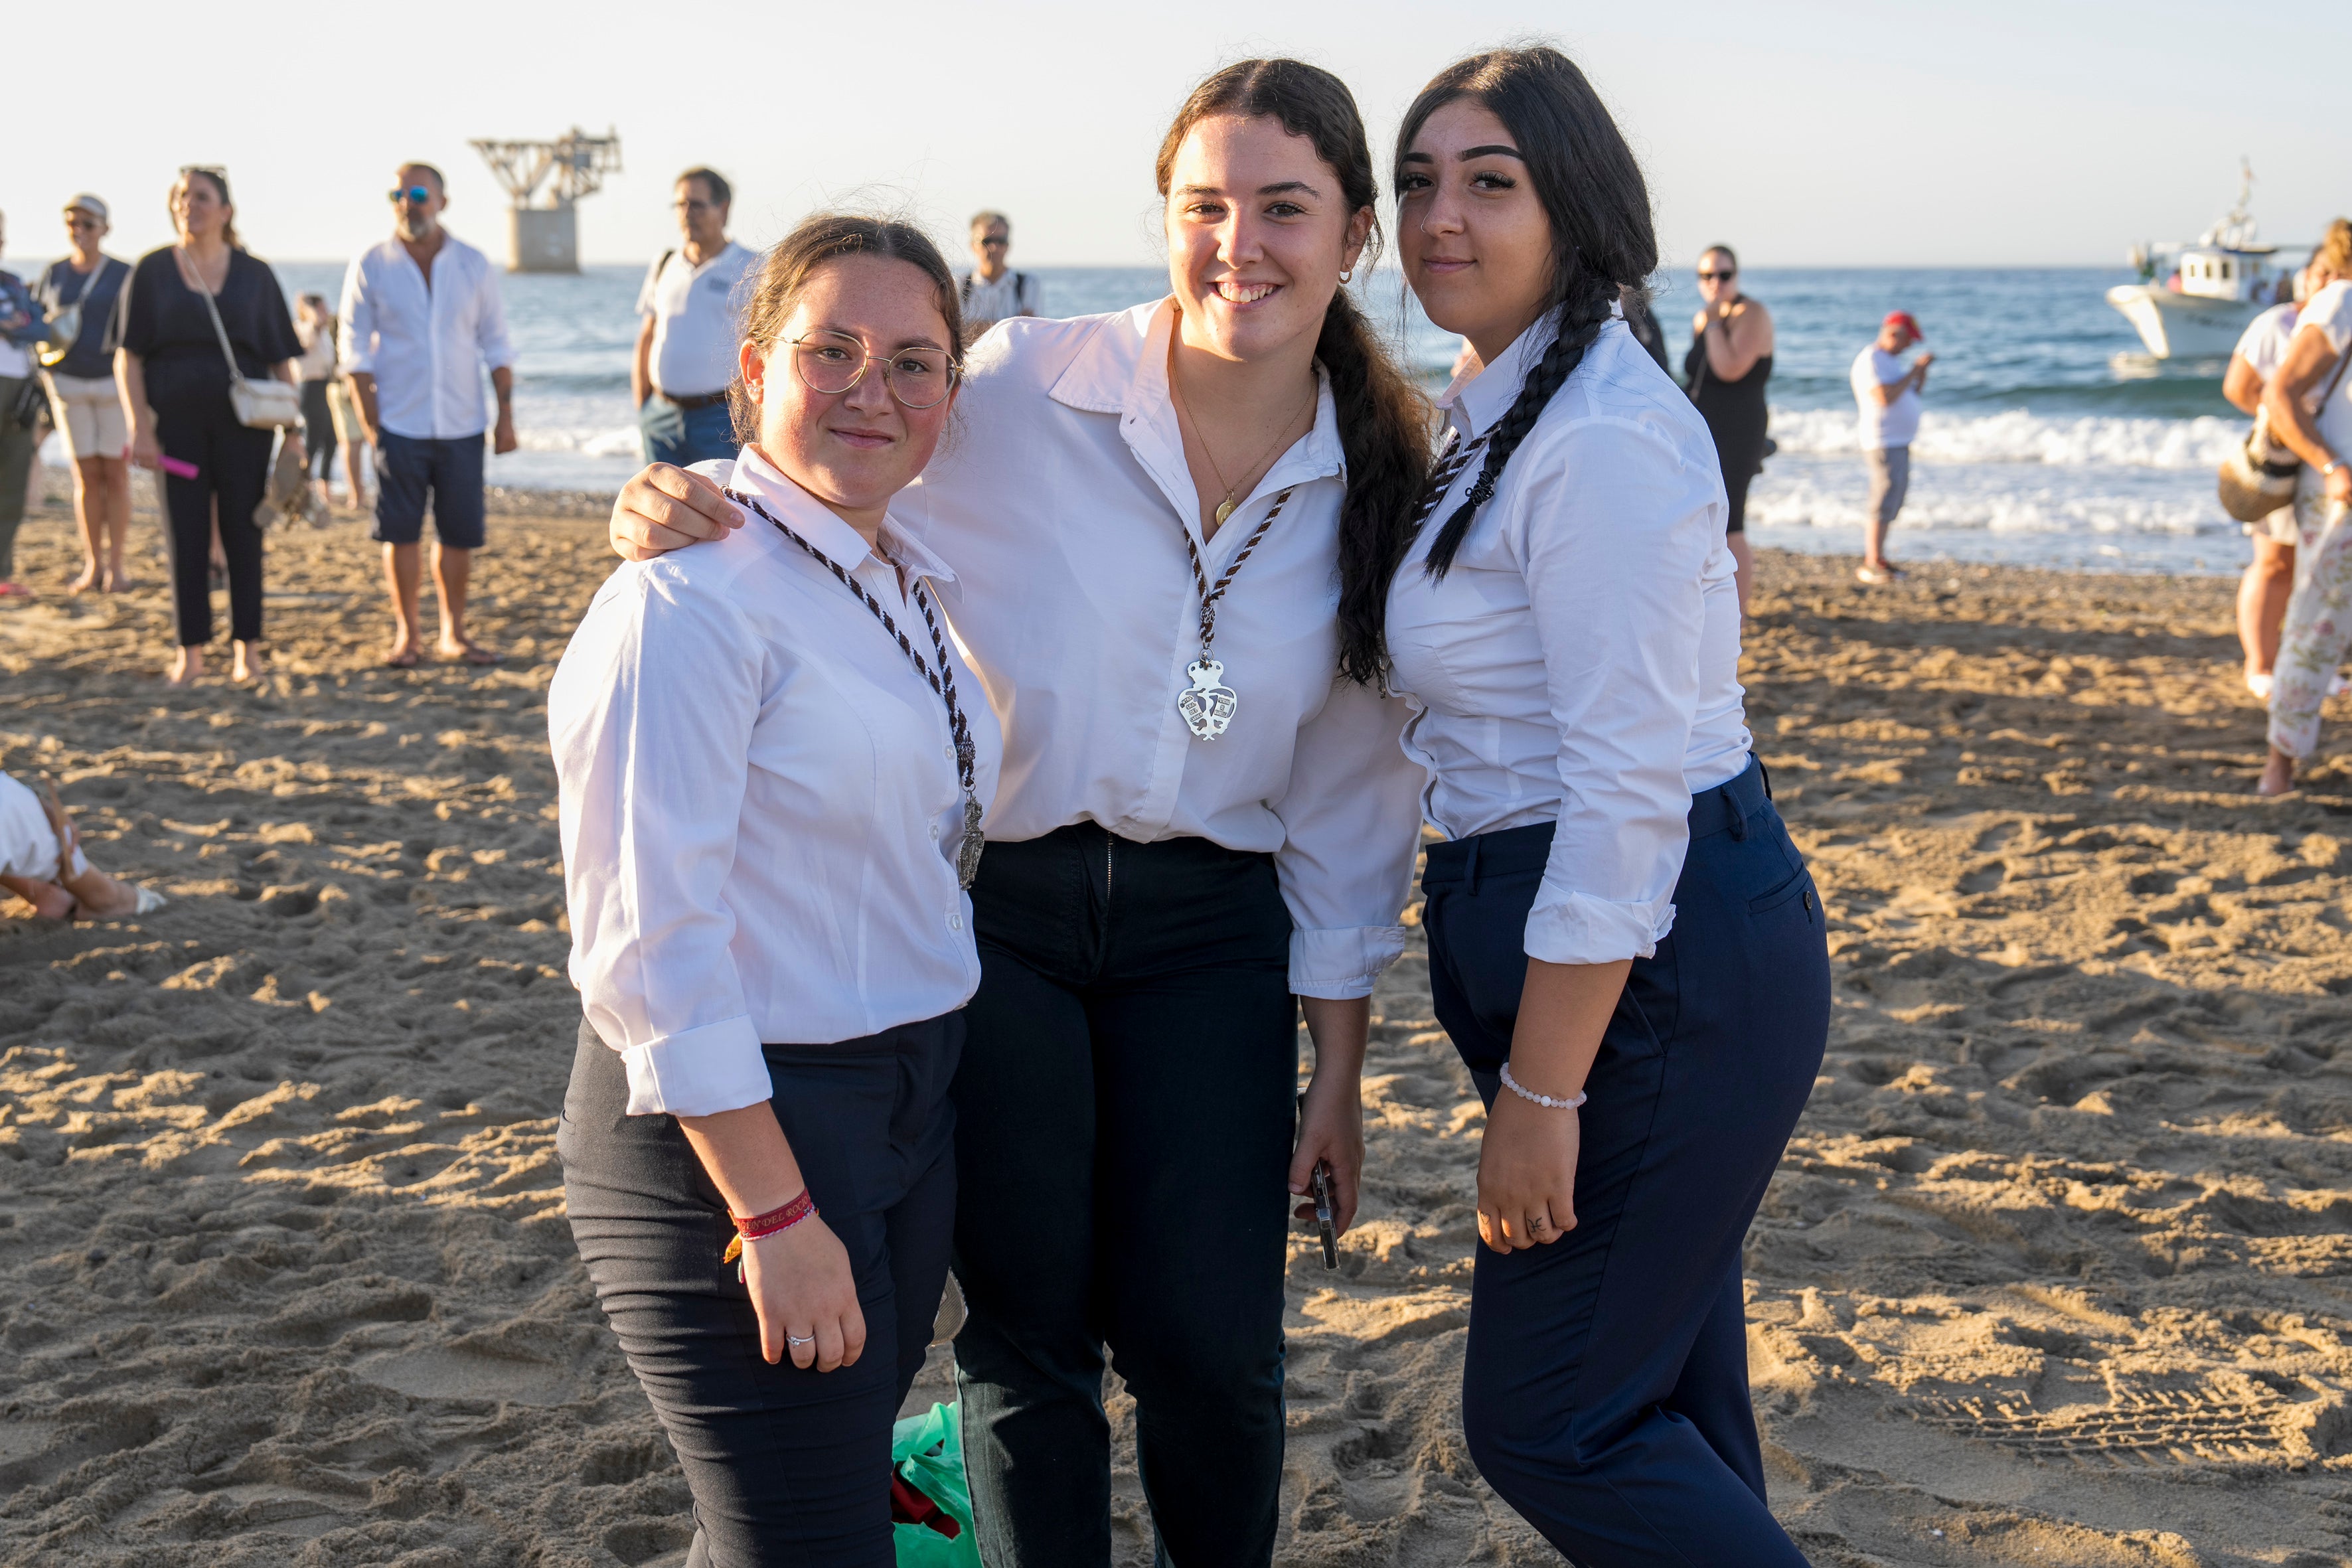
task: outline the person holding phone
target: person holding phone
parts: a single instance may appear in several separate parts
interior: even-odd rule
[[[907,531],[895,510],[949,426],[960,376],[960,301],[943,258],[918,230],[887,220],[827,214],[804,220],[761,263],[743,315],[734,409],[746,443],[730,490],[753,522],[711,547],[621,569],[598,592],[558,668],[548,697],[576,984],[585,1010],[558,1140],[570,1224],[599,1300],[678,1457],[695,1501],[694,1563],[887,1568],[891,1424],[923,1361],[947,1273],[956,1190],[950,1087],[964,1042],[962,1007],[981,978],[968,887],[1002,753],[996,724],[939,613],[955,575]]]
[[[1446,839],[1429,847],[1423,881],[1433,1005],[1487,1107],[1477,1182],[1479,1236],[1464,1380],[1463,1431],[1486,1480],[1567,1556],[1591,1568],[1805,1568],[1769,1509],[1747,1381],[1741,1254],[1745,1232],[1810,1091],[1825,1044],[1830,993],[1824,914],[1753,753],[1738,678],[1740,619],[1714,445],[1701,415],[1631,337],[1615,302],[1657,265],[1647,186],[1631,149],[1585,77],[1558,50],[1528,47],[1472,57],[1437,75],[1405,114],[1394,169],[1404,275],[1433,324],[1468,338],[1483,369],[1450,400],[1447,444],[1386,589],[1391,684],[1417,705],[1403,742],[1430,770],[1425,813]]]

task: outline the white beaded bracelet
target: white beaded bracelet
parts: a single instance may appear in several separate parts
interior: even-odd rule
[[[1502,1066],[1500,1075],[1502,1084],[1522,1098],[1548,1109],[1559,1110],[1573,1110],[1586,1102],[1588,1096],[1583,1090],[1570,1098],[1558,1098],[1537,1093],[1526,1088],[1515,1079],[1507,1061]]]

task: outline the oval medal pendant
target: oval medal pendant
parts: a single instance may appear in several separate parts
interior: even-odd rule
[[[1216,523],[1222,525],[1235,509],[1235,501],[1229,497],[1214,509],[1213,516]]]
[[[1237,707],[1237,693],[1223,683],[1223,667],[1220,661],[1205,658],[1188,666],[1187,674],[1193,684],[1176,700],[1180,713],[1192,734],[1200,740],[1213,740],[1224,733]]]

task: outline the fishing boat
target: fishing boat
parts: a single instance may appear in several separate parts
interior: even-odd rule
[[[2279,247],[2260,239],[2257,223],[2247,211],[2253,180],[2250,167],[2242,164],[2242,188],[2234,206],[2193,243],[2146,243],[2133,247],[2128,257],[2141,281],[2109,289],[2105,299],[2132,323],[2151,354],[2158,359],[2226,357],[2256,313],[2292,296],[2292,269],[2281,269],[2276,261]]]

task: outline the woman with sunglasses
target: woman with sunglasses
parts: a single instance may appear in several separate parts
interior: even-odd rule
[[[1747,610],[1752,576],[1752,550],[1745,536],[1745,510],[1749,486],[1761,470],[1768,446],[1767,389],[1773,365],[1774,325],[1767,307],[1740,291],[1737,257],[1728,246],[1717,245],[1701,254],[1696,275],[1705,307],[1693,317],[1693,340],[1683,368],[1685,388],[1706,422],[1717,451],[1728,505],[1728,547],[1736,566],[1737,595],[1743,616]]]
[[[221,337],[226,334],[239,373],[250,381],[274,376],[298,385],[300,347],[278,280],[268,265],[247,253],[237,237],[225,171],[190,166],[182,170],[168,196],[178,240],[142,257],[132,272],[118,368],[131,420],[131,461],[145,468],[163,467],[178,643],[169,683],[184,687],[201,678],[212,631],[210,552],[215,513],[227,570],[234,653],[233,679],[242,683],[256,675],[263,627],[263,540],[252,518],[266,494],[275,432],[241,424],[230,397],[232,380]]]
[[[955,281],[931,243],[903,223],[824,215],[805,221],[765,258],[742,313],[733,408],[745,445],[730,489],[753,521],[717,545],[618,571],[597,594],[558,668],[548,699],[573,951],[585,1016],[559,1136],[571,1226],[600,1300],[686,1471],[698,1523],[694,1563],[884,1568],[889,1563],[892,1420],[922,1364],[947,1272],[956,1193],[949,1088],[964,1038],[961,1009],[980,978],[967,887],[1001,753],[994,721],[938,614],[954,575],[912,537],[895,508],[931,456],[953,408],[961,321]]]
[[[69,309],[77,323],[76,334],[45,372],[53,416],[72,463],[76,516],[86,558],[83,569],[68,592],[122,592],[131,585],[125,561],[131,504],[127,463],[128,426],[115,366],[115,352],[122,330],[124,292],[131,266],[102,253],[101,241],[110,229],[108,206],[100,198],[86,193],[73,196],[63,211],[70,254],[51,265],[42,278],[40,295],[52,318]]]
[[[1465,1436],[1486,1480],[1567,1556],[1592,1567],[1804,1564],[1770,1513],[1747,1384],[1740,1256],[1744,1234],[1809,1091],[1825,1044],[1829,977],[1821,905],[1752,756],[1737,675],[1740,624],[1724,527],[1725,496],[1706,425],[1614,314],[1619,290],[1647,277],[1657,260],[1646,186],[1632,152],[1582,74],[1559,52],[1535,47],[1472,57],[1439,74],[1404,117],[1395,172],[1404,272],[1433,323],[1467,337],[1485,368],[1454,396],[1423,523],[1400,535],[1386,604],[1393,683],[1419,707],[1404,742],[1431,769],[1426,814],[1447,839],[1430,847],[1423,887],[1434,1006],[1489,1107],[1477,1180],[1480,1237],[1464,1382]]]
[[[1353,97],[1329,72],[1282,59],[1238,62],[1201,83],[1166,132],[1155,167],[1170,247],[1170,297],[1110,317],[1006,321],[974,346],[959,440],[907,498],[902,514],[960,574],[947,607],[1005,726],[1007,764],[973,898],[983,968],[956,1088],[961,1194],[956,1268],[971,1314],[957,1342],[964,1442],[982,1557],[994,1568],[1106,1563],[1111,1554],[1109,1432],[1101,1395],[1106,1351],[1137,1402],[1139,1467],[1160,1542],[1173,1562],[1244,1568],[1271,1561],[1282,1469],[1284,1215],[1276,1202],[1329,1167],[1338,1227],[1353,1217],[1361,1163],[1360,1075],[1373,980],[1404,946],[1399,921],[1416,849],[1420,773],[1396,745],[1404,711],[1376,687],[1380,605],[1368,552],[1408,515],[1426,468],[1426,406],[1389,361],[1344,287],[1375,238],[1376,176]],[[613,517],[616,548],[638,556],[726,531],[729,508],[704,479],[656,467],[626,487]],[[1295,1110],[1300,1005],[1317,1053],[1302,1120]]]

